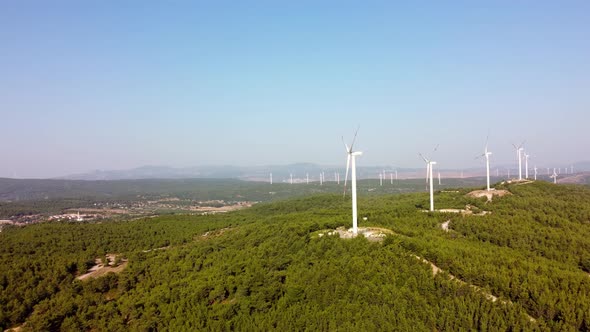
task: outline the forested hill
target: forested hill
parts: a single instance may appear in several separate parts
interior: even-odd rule
[[[590,323],[590,189],[578,186],[564,186],[538,182],[505,186],[513,195],[494,197],[492,202],[465,196],[468,190],[435,193],[437,208],[471,209],[474,215],[422,212],[428,204],[428,195],[424,193],[397,195],[361,195],[359,201],[360,226],[377,226],[395,231],[382,242],[370,242],[363,237],[347,240],[332,236],[317,237],[318,231],[350,225],[350,197],[328,194],[257,205],[252,208],[222,215],[194,216],[170,216],[123,222],[83,223],[47,223],[18,228],[5,228],[0,238],[0,329],[22,325],[23,330],[105,331],[208,330],[409,330],[422,331],[491,330],[589,330]],[[95,259],[114,252],[129,261],[127,268],[120,273],[80,282],[74,278],[85,272]],[[435,264],[443,271],[435,275],[425,260]],[[449,220],[449,231],[442,230],[440,225]],[[495,302],[488,294],[499,297]]]

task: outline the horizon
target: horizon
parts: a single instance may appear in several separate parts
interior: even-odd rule
[[[325,181],[333,181],[333,172],[345,172],[345,166],[302,162],[289,164],[277,165],[253,165],[239,166],[226,164],[222,165],[197,165],[185,167],[175,167],[163,165],[144,165],[137,167],[125,169],[96,169],[85,172],[64,174],[51,177],[22,177],[15,174],[5,177],[0,175],[0,178],[24,180],[75,180],[92,181],[100,179],[91,177],[100,174],[111,176],[100,180],[126,180],[159,179],[238,179],[249,181],[266,181],[266,175],[260,172],[267,172],[279,176],[286,176],[290,173],[298,179],[305,178],[306,171],[311,181],[319,181],[317,174],[310,171],[297,170],[296,167],[310,167],[328,174]],[[393,165],[364,165],[357,167],[359,179],[377,179],[381,172],[385,172],[388,177],[390,173],[399,172],[400,180],[422,178],[424,166],[412,167],[397,167]],[[212,169],[220,171],[224,168],[234,168],[241,171],[247,171],[254,172],[238,175],[217,176],[188,174],[179,175],[171,173],[163,173],[147,176],[141,176],[131,173],[123,176],[116,174],[151,169],[162,171],[180,171]],[[574,174],[586,173],[590,171],[590,161],[583,160],[572,163],[549,166],[529,164],[529,173],[532,174],[534,167],[538,167],[538,176],[547,176],[547,170],[555,168],[562,175],[572,175],[570,168],[574,169]],[[454,168],[437,167],[434,174],[440,172],[443,178],[468,178],[485,177],[485,165],[468,167]],[[508,173],[512,179],[518,174],[518,163],[509,163],[490,166],[490,177],[497,178],[507,178]],[[525,163],[523,162],[522,171],[525,175]]]
[[[25,2],[0,4],[0,39],[4,48],[0,60],[0,97],[5,127],[0,132],[0,177],[50,178],[99,170],[125,170],[153,164],[181,168],[199,165],[285,165],[306,162],[321,165],[345,165],[346,156],[341,137],[349,144],[358,124],[360,128],[355,148],[364,152],[357,167],[396,166],[402,168],[423,168],[418,152],[430,156],[444,169],[475,168],[484,164],[474,158],[482,153],[489,132],[490,166],[514,164],[517,159],[512,145],[524,141],[533,165],[568,165],[589,159],[588,150],[590,97],[584,89],[590,85],[590,48],[586,36],[590,23],[586,18],[590,3],[514,2],[474,3],[461,1],[428,5],[373,2],[359,4],[336,2],[175,4],[128,2],[84,3],[65,1],[57,3]],[[438,152],[430,153],[438,143]]]

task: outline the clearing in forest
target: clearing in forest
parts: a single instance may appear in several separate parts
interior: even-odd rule
[[[122,271],[127,267],[128,263],[127,259],[122,259],[120,265],[119,263],[116,267],[115,264],[117,254],[107,254],[106,257],[109,263],[105,266],[100,258],[95,258],[95,265],[91,268],[90,268],[86,274],[77,277],[78,280],[84,280],[90,278],[97,278],[105,275],[110,272],[116,273],[120,273]]]

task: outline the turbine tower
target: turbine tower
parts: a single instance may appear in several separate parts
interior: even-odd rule
[[[272,185],[273,182],[272,173],[270,173],[270,184]]]
[[[486,161],[486,175],[487,191],[490,191],[490,173],[489,160],[489,156],[492,155],[492,152],[488,151],[488,143],[489,135],[487,139],[486,137],[486,144],[484,149],[484,153],[476,158],[477,159],[478,158],[485,157]]]
[[[530,156],[530,155],[525,153],[525,178],[527,179],[529,178],[528,171],[528,160]]]
[[[306,184],[309,184],[309,173],[306,173]]]
[[[380,182],[380,186],[384,185],[383,184],[383,175],[381,172],[379,175]]]
[[[538,170],[535,164],[534,169],[534,179],[536,182],[537,178],[537,174],[538,174],[537,170]]]
[[[347,154],[347,163],[345,179],[344,188],[344,196],[346,192],[346,187],[349,169],[351,167],[351,175],[352,197],[352,209],[353,233],[355,236],[358,232],[357,221],[357,203],[356,180],[356,157],[362,155],[362,151],[353,151],[353,147],[358,133],[358,127],[352,141],[350,147],[344,142]],[[344,138],[341,139],[344,141]]]
[[[439,187],[441,184],[441,175],[439,171],[438,173],[438,181]]]
[[[433,166],[437,163],[434,161],[432,161],[428,159],[421,154],[419,154],[419,155],[425,162],[427,166],[427,182],[429,182],[430,196],[430,211],[434,211],[433,188],[433,170],[432,172]],[[437,144],[437,146],[433,152],[437,151],[438,146]]]
[[[290,184],[293,184],[293,175],[294,174],[290,173]]]
[[[516,150],[518,162],[518,167],[519,181],[522,180],[522,164],[521,155],[523,150],[522,146],[523,146],[525,142],[524,141],[518,146],[512,144],[513,146]]]

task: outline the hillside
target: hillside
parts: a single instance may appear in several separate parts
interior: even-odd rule
[[[559,183],[570,184],[575,184],[590,185],[590,172],[582,172],[584,173],[580,173],[572,175],[565,175],[560,178],[558,176],[558,181]]]
[[[48,223],[18,228],[7,228],[0,235],[0,329],[25,323],[23,330],[109,331],[130,330],[427,330],[588,330],[590,323],[590,189],[577,186],[559,186],[538,182],[503,187],[513,194],[494,198],[492,202],[466,196],[469,190],[435,193],[437,208],[462,209],[469,204],[474,212],[489,211],[485,216],[421,212],[429,201],[426,193],[359,196],[360,226],[384,227],[393,231],[383,242],[370,242],[361,237],[347,240],[332,236],[317,237],[318,231],[350,225],[350,201],[337,194],[325,194],[257,205],[248,209],[221,215],[195,216],[169,216],[122,222],[86,223]],[[76,277],[86,272],[96,259],[111,253],[128,260],[128,265],[121,273],[79,282]],[[434,275],[430,262],[442,271]]]

